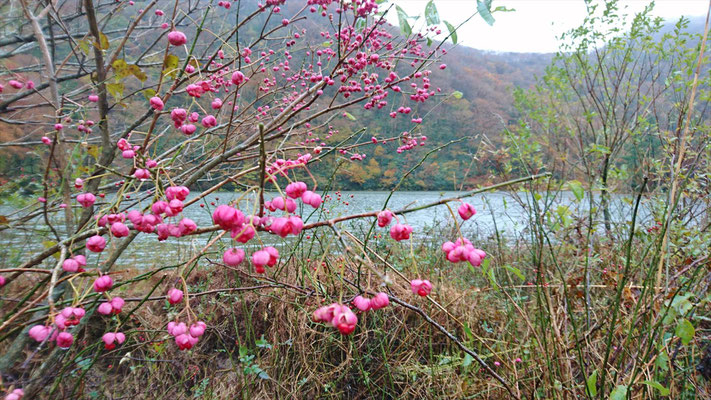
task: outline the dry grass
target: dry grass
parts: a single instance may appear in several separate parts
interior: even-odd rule
[[[343,270],[346,281],[356,279],[348,260],[330,256],[325,267],[312,271],[318,263],[293,262],[278,275],[279,282],[289,282],[291,287],[265,287],[253,290],[211,293],[191,298],[191,308],[210,328],[192,351],[179,351],[163,328],[181,307],[171,307],[163,300],[150,301],[124,321],[122,330],[130,335],[127,343],[107,353],[95,339],[115,323],[96,316],[77,339],[79,345],[68,351],[48,381],[45,398],[167,399],[378,398],[418,399],[441,398],[508,398],[507,392],[445,335],[414,312],[394,304],[382,310],[359,315],[358,327],[352,336],[341,336],[334,328],[310,321],[311,311],[327,301],[323,295],[315,296],[307,274],[328,283],[335,271]],[[388,260],[408,276],[428,277],[436,288],[429,300],[414,296],[394,274],[390,293],[418,307],[477,353],[503,377],[521,398],[573,398],[585,396],[585,380],[604,358],[610,303],[620,271],[613,271],[619,261],[619,248],[610,244],[598,246],[596,250],[611,255],[594,268],[590,302],[586,309],[585,296],[579,286],[582,274],[580,251],[573,245],[560,255],[565,265],[545,257],[536,269],[526,258],[530,253],[521,243],[498,252],[494,243],[487,244],[495,267],[498,291],[479,270],[472,272],[463,264],[444,263],[438,250],[422,247],[415,250],[419,270],[416,274],[405,253],[390,252]],[[645,328],[636,329],[633,323],[661,321],[665,296],[661,295],[635,315],[634,308],[643,298],[635,285],[624,291],[619,321],[612,334],[612,344],[629,343],[611,354],[615,383],[628,382],[633,365],[641,371],[631,389],[633,399],[654,397],[654,390],[639,382],[659,377],[658,350],[647,355],[636,352],[648,344]],[[656,347],[667,352],[674,377],[660,382],[683,399],[690,393],[709,393],[709,383],[692,369],[702,360],[708,322],[697,325],[698,337],[688,348],[674,339]],[[192,293],[260,285],[243,267],[236,271],[201,262],[188,281]],[[156,296],[175,284],[173,272],[165,272],[133,285],[123,296],[144,295],[157,285]],[[328,301],[352,298],[356,293],[343,284],[329,286]],[[545,273],[544,286],[529,285],[540,267]],[[527,279],[522,280],[502,265],[517,265]],[[689,261],[680,262],[675,271],[688,277]],[[365,277],[363,285],[375,290],[376,276]],[[684,290],[701,290],[707,276]],[[27,367],[29,371],[42,361],[40,352]],[[641,270],[633,272],[632,283],[640,276]],[[708,312],[708,304],[702,304],[699,313]],[[591,322],[581,324],[589,310]]]

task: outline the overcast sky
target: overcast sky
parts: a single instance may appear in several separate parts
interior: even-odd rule
[[[496,20],[493,26],[489,26],[481,17],[476,16],[458,30],[459,44],[479,49],[506,52],[555,52],[558,48],[556,36],[572,28],[579,26],[587,13],[583,0],[494,0],[493,7],[502,6],[515,9],[515,12],[498,12],[493,15]],[[692,17],[705,16],[709,0],[657,0],[653,14],[671,20],[675,20],[682,16]],[[441,19],[446,20],[456,26],[476,11],[476,0],[434,0]],[[408,15],[423,14],[428,0],[396,0],[393,2],[403,8]],[[650,2],[643,0],[620,0],[620,9],[626,6],[630,14],[641,10]],[[397,16],[392,11],[388,17],[391,24],[398,25]]]

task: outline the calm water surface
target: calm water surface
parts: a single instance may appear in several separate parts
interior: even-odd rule
[[[473,240],[483,240],[493,237],[497,230],[501,236],[508,238],[526,238],[526,230],[529,204],[525,193],[491,192],[472,196],[463,200],[477,208],[477,214],[461,226],[465,235]],[[154,235],[140,234],[118,261],[118,265],[139,267],[160,264],[165,265],[184,257],[205,245],[211,235],[172,238],[160,243]],[[382,209],[390,192],[332,192],[319,210],[306,206],[300,214],[306,223]],[[25,260],[29,254],[42,248],[44,239],[40,239],[49,232],[33,231],[44,228],[42,218],[37,218],[22,231],[14,229],[0,232],[0,239],[7,252],[2,258],[5,264],[13,265],[15,260]],[[445,204],[407,214],[400,217],[414,228],[413,236],[415,241],[433,240],[441,243],[442,237],[434,237],[433,232],[446,226],[451,220],[450,212]],[[389,201],[387,208],[393,210],[417,207],[460,195],[460,192],[396,192]],[[238,199],[244,195],[238,192],[216,192],[203,199],[206,207],[202,208],[195,204],[183,211],[183,216],[193,219],[199,227],[212,225],[211,215],[212,203],[219,205]],[[562,192],[555,201],[552,210],[568,208],[574,214],[586,212],[588,201],[576,202],[572,193]],[[613,200],[613,220],[622,224],[629,220],[632,208],[630,199],[619,196]],[[368,229],[373,219],[350,221],[339,224],[342,228],[361,232]],[[286,241],[274,236],[261,233],[262,242],[282,247]],[[247,215],[254,208],[253,196],[240,202],[240,207]],[[54,215],[52,221],[61,232],[62,227],[60,215]],[[5,215],[13,211],[8,205],[0,205],[0,215]],[[140,209],[151,204],[147,200],[134,207]],[[642,212],[641,223],[649,218],[649,212]],[[259,246],[257,240],[241,247]],[[459,203],[450,203],[455,214]],[[266,194],[266,201],[277,194]],[[387,230],[378,228],[380,233],[387,234]],[[95,207],[102,207],[98,200]],[[295,239],[287,238],[286,243]],[[195,198],[195,193],[188,198]]]

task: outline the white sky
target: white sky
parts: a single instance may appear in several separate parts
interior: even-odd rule
[[[579,26],[586,14],[584,0],[493,0],[492,9],[499,6],[516,9],[512,12],[499,12],[492,14],[497,21],[490,27],[478,14],[459,29],[457,33],[460,44],[478,49],[505,52],[554,52],[558,50],[557,36],[570,29]],[[701,16],[705,17],[709,0],[657,0],[652,14],[670,20],[675,20],[683,15],[688,17]],[[476,0],[434,0],[441,20],[446,20],[456,26],[476,11]],[[393,0],[410,16],[423,15],[428,0]],[[619,5],[621,13],[632,14],[641,10],[650,2],[645,0],[620,0]],[[398,26],[398,19],[393,9],[387,19],[394,25]],[[442,25],[443,31],[447,29]]]

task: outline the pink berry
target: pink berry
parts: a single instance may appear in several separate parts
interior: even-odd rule
[[[77,197],[77,202],[78,202],[83,206],[81,207],[87,208],[91,207],[95,202],[96,198],[92,193],[82,193],[84,194],[79,194]]]
[[[358,309],[365,312],[371,308],[371,300],[359,295],[354,298],[353,303]]]
[[[106,245],[106,241],[103,237],[99,235],[96,235],[89,238],[86,243],[86,248],[91,251],[94,252],[102,252],[104,249]]]
[[[411,281],[411,288],[412,292],[422,297],[427,296],[431,292],[432,288],[432,284],[427,280],[416,279]]]
[[[373,310],[377,310],[385,307],[389,305],[389,298],[387,294],[383,292],[378,292],[370,301],[371,307]]]
[[[226,251],[223,255],[223,261],[226,265],[234,267],[239,265],[244,260],[245,256],[245,252],[241,249],[235,248],[231,248]]]
[[[378,224],[379,227],[383,227],[388,226],[391,222],[393,218],[393,214],[391,211],[387,210],[382,210],[384,211],[379,212],[377,216]]]
[[[74,338],[72,334],[68,332],[63,332],[59,333],[56,339],[56,344],[57,342],[58,347],[65,349],[69,348],[73,344]]]
[[[413,229],[411,226],[403,224],[396,224],[391,227],[390,231],[390,235],[394,240],[399,241],[405,240],[409,239]]]
[[[179,303],[183,300],[183,291],[180,290],[176,288],[173,288],[168,291],[167,298],[169,303],[173,305]]]
[[[476,214],[476,211],[472,205],[467,203],[462,203],[458,209],[458,212],[460,216],[463,220],[467,220]]]
[[[117,223],[112,224],[110,230],[112,234],[116,237],[126,237],[130,234],[128,227],[124,224],[120,222],[115,222]]]
[[[159,111],[163,110],[164,106],[164,104],[161,98],[156,96],[155,96],[150,99],[150,105],[154,110]]]
[[[113,284],[113,282],[112,278],[108,275],[104,275],[96,279],[93,285],[95,291],[101,293],[99,292],[104,292],[110,290]]]

